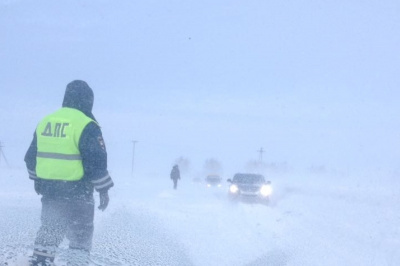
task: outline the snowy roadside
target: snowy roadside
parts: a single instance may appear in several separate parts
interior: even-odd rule
[[[92,254],[93,265],[231,265],[275,265],[399,265],[400,259],[397,250],[400,245],[399,212],[399,197],[389,182],[358,182],[341,178],[332,183],[332,177],[309,176],[278,177],[273,181],[274,193],[270,206],[229,202],[226,196],[227,186],[220,189],[208,189],[201,185],[183,179],[175,192],[170,181],[154,178],[144,179],[116,178],[116,187],[110,191],[111,203],[105,212],[96,211],[94,240]],[[1,170],[0,209],[0,258],[2,263],[10,257],[17,257],[18,261],[7,265],[22,266],[21,262],[30,254],[36,231],[39,225],[40,199],[33,191],[32,185],[23,170]],[[62,243],[57,261],[60,266],[67,255],[66,243]]]

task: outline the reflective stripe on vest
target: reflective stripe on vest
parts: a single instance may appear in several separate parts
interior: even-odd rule
[[[61,108],[61,109],[43,119],[39,124],[36,130],[37,142],[37,153],[36,174],[38,178],[50,180],[75,181],[80,179],[84,176],[84,171],[82,163],[82,158],[79,149],[79,141],[82,133],[86,125],[93,121],[79,110],[71,108]]]

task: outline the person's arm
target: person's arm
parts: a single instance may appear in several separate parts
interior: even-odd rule
[[[34,187],[37,194],[42,194],[41,184],[41,180],[37,177],[36,172],[36,166],[37,146],[37,141],[36,132],[34,132],[32,141],[26,153],[24,158],[29,176],[30,179],[34,181]]]
[[[33,180],[37,179],[36,172],[36,161],[37,149],[37,145],[36,132],[35,132],[31,143],[25,155],[24,160],[26,164],[27,169],[29,174],[29,178]]]
[[[85,178],[92,183],[96,191],[100,193],[105,193],[114,185],[112,180],[108,172],[107,167],[107,154],[106,149],[100,128],[95,122],[90,122],[86,127],[82,133],[79,145],[80,150],[85,174]]]

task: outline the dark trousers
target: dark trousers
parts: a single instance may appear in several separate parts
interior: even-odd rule
[[[173,188],[176,189],[177,189],[177,185],[178,181],[177,179],[173,179],[173,185],[174,183]]]
[[[94,199],[85,200],[55,199],[43,197],[42,198],[41,226],[37,234],[35,242],[33,258],[38,261],[45,261],[43,260],[53,261],[55,255],[56,249],[66,236],[69,241],[69,249],[80,250],[88,256],[92,245],[94,212]]]

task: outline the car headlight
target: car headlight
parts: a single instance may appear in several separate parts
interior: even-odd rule
[[[239,190],[237,185],[233,184],[232,184],[229,189],[230,192],[234,194],[238,192],[238,190]]]
[[[261,195],[266,197],[267,196],[271,195],[272,191],[272,186],[268,185],[263,185],[260,190]]]

